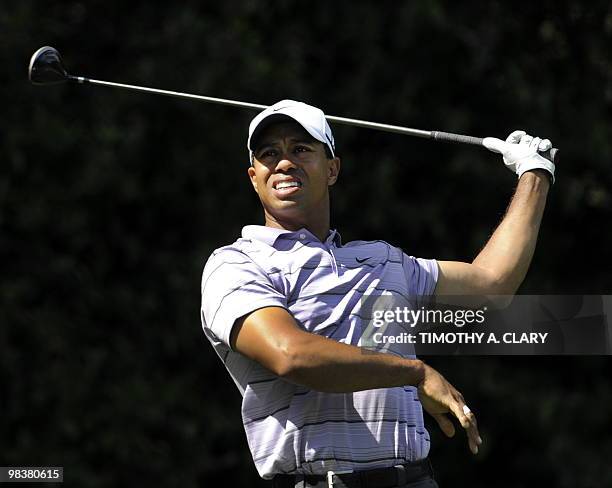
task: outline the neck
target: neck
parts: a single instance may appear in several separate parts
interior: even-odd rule
[[[325,212],[318,213],[310,218],[306,215],[295,218],[289,217],[275,216],[264,210],[266,226],[291,231],[296,231],[300,229],[305,228],[315,236],[322,242],[326,239],[329,233],[330,223],[329,209]]]

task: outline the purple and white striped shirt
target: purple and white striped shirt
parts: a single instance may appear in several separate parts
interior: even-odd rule
[[[429,436],[424,426],[422,408],[415,388],[410,386],[378,389],[349,393],[322,393],[281,379],[259,364],[232,350],[229,345],[230,332],[236,319],[263,307],[281,307],[287,309],[304,330],[353,345],[359,345],[363,325],[360,316],[361,298],[365,293],[388,292],[407,296],[432,295],[438,276],[437,261],[414,258],[383,241],[355,241],[342,245],[338,232],[332,231],[323,243],[307,230],[290,231],[255,225],[243,227],[241,239],[212,253],[204,269],[201,288],[202,296],[201,317],[203,330],[242,394],[242,418],[249,446],[258,472],[264,479],[283,473],[324,474],[329,470],[340,471],[371,469],[426,458],[429,450]]]

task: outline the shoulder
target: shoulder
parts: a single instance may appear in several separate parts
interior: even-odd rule
[[[231,244],[215,249],[208,258],[204,266],[202,277],[202,284],[208,281],[214,274],[215,279],[231,280],[237,278],[245,273],[249,274],[254,272],[258,273],[263,271],[258,265],[253,256],[254,250],[250,240],[241,238]]]
[[[249,255],[249,250],[243,241],[243,239],[239,239],[231,244],[215,249],[208,258],[204,267],[204,272],[210,271],[212,267],[219,265],[236,263],[237,264],[252,261],[251,257]]]
[[[230,261],[242,258],[245,259],[251,259],[250,254],[251,250],[249,245],[251,241],[241,238],[232,243],[218,248],[212,252],[207,261],[206,266],[211,262],[217,262]]]

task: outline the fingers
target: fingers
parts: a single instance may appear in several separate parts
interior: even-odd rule
[[[552,148],[552,142],[548,139],[542,139],[538,137],[534,137],[521,130],[518,130],[511,133],[507,138],[505,142],[508,143],[515,143],[524,144],[537,151],[543,152],[547,151]]]
[[[467,435],[469,449],[473,454],[477,454],[482,441],[478,431],[476,419],[474,415],[470,410],[467,414],[463,414],[461,419],[458,418],[465,430]],[[450,438],[454,436],[456,431],[453,422],[444,414],[434,414],[433,416],[440,428],[446,436]]]
[[[455,390],[455,395],[456,401],[452,411],[455,415],[465,430],[467,435],[468,445],[473,454],[478,454],[478,447],[482,442],[479,434],[475,415],[467,405],[463,396],[459,391]]]
[[[452,414],[457,418],[463,428],[467,430],[470,426],[470,421],[467,415],[463,412],[462,408],[464,404],[462,405],[459,403],[455,403],[451,409]]]
[[[538,151],[544,152],[547,151],[552,148],[552,144],[550,140],[548,139],[543,139],[540,143],[538,149]]]
[[[509,144],[519,144],[527,146],[534,151],[541,150],[548,150],[546,149],[539,149],[541,146],[546,148],[546,144],[539,138],[535,138],[525,133],[525,131],[514,131],[507,137],[505,141],[496,138],[490,137],[483,138],[482,142],[483,146],[493,152],[505,154],[511,147]],[[546,140],[550,147],[550,141]]]
[[[447,418],[445,414],[434,414],[433,417],[437,422],[440,428],[444,433],[447,437],[452,438],[455,434],[455,428],[452,422]]]
[[[531,142],[530,140],[529,147],[531,148],[535,151],[537,151],[541,142],[541,138],[538,137],[534,137],[529,136],[530,137],[531,137]],[[527,136],[525,136],[525,137],[529,137]]]
[[[493,152],[499,153],[503,153],[506,145],[506,142],[496,138],[491,137],[487,137],[483,139],[483,146],[489,150]]]
[[[468,444],[470,449],[473,454],[477,454],[479,450],[479,446],[482,442],[478,429],[475,415],[471,412],[466,415],[469,421],[469,426],[467,430]]]
[[[515,144],[520,142],[522,137],[526,135],[526,132],[522,130],[515,130],[507,137],[505,142],[508,143]]]
[[[446,414],[450,413],[457,418],[467,433],[469,447],[473,454],[478,454],[478,446],[483,442],[479,434],[475,416],[467,406],[461,393],[454,388],[448,381],[432,368],[426,366],[424,379],[418,387],[419,398],[423,407],[436,421],[446,436],[451,437],[455,436],[455,428],[453,422]],[[507,144],[501,140],[501,144]]]
[[[526,134],[526,131],[518,130],[513,132],[503,141],[500,139],[492,137],[483,138],[483,146],[493,152],[500,153],[504,153],[508,148],[507,144],[517,144],[526,145],[535,151],[543,152],[549,150],[552,146],[550,139],[543,139]]]
[[[533,136],[529,135],[524,133],[524,134],[517,143],[529,146],[530,146],[533,140]]]
[[[456,403],[451,410],[466,431],[469,448],[473,454],[477,454],[479,449],[478,447],[482,442],[478,429],[475,415],[463,401]],[[462,395],[459,399],[463,400]]]

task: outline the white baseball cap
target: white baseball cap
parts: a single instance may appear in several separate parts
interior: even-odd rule
[[[332,157],[335,157],[335,144],[333,134],[322,110],[313,106],[300,102],[292,100],[282,100],[267,108],[254,117],[251,122],[249,128],[249,135],[247,143],[247,147],[250,153],[252,163],[253,158],[253,150],[252,143],[261,132],[273,122],[288,118],[293,120],[300,124],[312,137],[326,145],[330,150]]]

